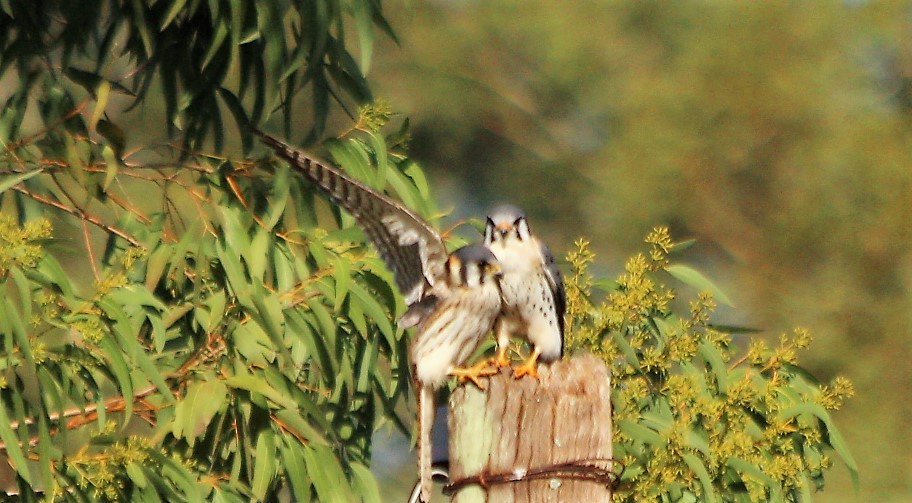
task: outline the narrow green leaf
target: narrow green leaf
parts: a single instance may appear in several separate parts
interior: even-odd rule
[[[295,434],[296,437],[305,440],[308,445],[329,445],[329,441],[326,437],[295,410],[287,409],[283,409],[276,412],[276,417],[282,422],[283,428]]]
[[[103,350],[104,356],[110,364],[110,368],[116,378],[116,384],[122,397],[133,397],[133,384],[130,370],[123,357],[123,353],[121,349],[114,341],[110,334],[106,334],[99,342],[99,348]],[[133,410],[133,399],[126,399],[124,402],[124,411],[125,417],[131,417]]]
[[[736,457],[732,457],[727,460],[727,465],[742,473],[747,474],[755,480],[761,482],[769,489],[771,498],[770,501],[783,501],[781,493],[781,488],[779,484],[756,466],[747,461],[742,458]]]
[[[266,366],[274,362],[277,353],[270,338],[258,323],[248,322],[237,325],[231,333],[230,338],[234,342],[234,347],[243,358],[247,364],[255,365]]]
[[[241,264],[238,255],[226,247],[226,243],[222,242],[216,246],[216,250],[219,262],[226,275],[232,291],[242,306],[248,309],[255,309],[253,300],[251,295],[250,284],[245,275]]]
[[[354,298],[360,305],[364,311],[378,327],[386,339],[390,347],[395,347],[395,330],[390,320],[390,316],[378,302],[358,282],[353,282],[350,286],[350,291]]]
[[[712,478],[703,462],[695,455],[689,453],[684,453],[682,458],[688,466],[697,476],[700,481],[703,490],[701,496],[701,501],[708,503],[715,503],[716,497]]]
[[[119,170],[120,164],[113,149],[110,146],[106,145],[102,147],[102,157],[104,158],[106,167],[105,170],[105,177],[101,187],[106,193],[110,185],[113,182],[117,175]]]
[[[145,55],[150,57],[153,53],[153,37],[151,33],[151,29],[145,17],[146,10],[141,0],[132,0],[132,5],[135,16],[131,25],[139,34],[145,50]]]
[[[111,87],[111,83],[105,79],[100,79],[94,93],[96,103],[88,123],[88,129],[93,132],[106,107],[110,95]]]
[[[257,281],[263,281],[267,264],[271,254],[271,249],[274,245],[271,238],[271,234],[264,229],[258,228],[254,233],[249,248],[243,251],[245,259],[251,279]]]
[[[140,465],[134,462],[130,462],[125,467],[127,475],[134,484],[141,488],[146,488],[149,482],[144,473]]]
[[[294,499],[292,500],[301,502],[314,500],[310,490],[311,482],[304,461],[303,447],[295,438],[290,435],[283,435],[283,441],[279,443],[279,447],[281,455],[281,465],[289,482]]]
[[[350,501],[350,495],[346,495],[344,490],[347,486],[338,461],[331,450],[322,446],[308,446],[304,453],[308,474],[313,482],[318,501]]]
[[[698,348],[698,353],[709,365],[716,380],[716,384],[720,393],[727,393],[729,382],[728,371],[723,358],[718,349],[711,343],[707,341],[703,341]]]
[[[55,448],[51,438],[49,424],[49,420],[43,408],[38,418],[38,457],[38,467],[41,477],[43,487],[54,487],[54,479],[52,469],[56,460],[60,458],[61,454],[60,450]]]
[[[200,493],[200,488],[196,479],[189,471],[188,467],[184,466],[180,461],[154,449],[148,449],[146,452],[156,460],[161,466],[160,474],[174,483],[177,487],[181,489],[180,500],[190,503],[203,503],[204,499]],[[147,478],[151,474],[146,471]],[[176,500],[173,498],[166,498],[170,500]]]
[[[11,267],[8,272],[14,283],[17,289],[17,294],[19,302],[19,309],[22,319],[32,321],[32,305],[31,284],[24,274],[22,270],[17,267]]]
[[[376,364],[379,351],[379,338],[373,337],[368,340],[366,346],[359,357],[358,366],[358,376],[356,384],[356,391],[366,393],[370,391],[370,379],[376,369]]]
[[[286,395],[282,395],[276,390],[270,386],[261,378],[251,374],[239,375],[233,376],[225,380],[225,384],[233,388],[241,389],[258,394],[272,401],[280,407],[292,409],[296,407],[295,401]]]
[[[705,291],[711,293],[715,299],[731,307],[735,307],[726,294],[700,272],[688,266],[679,264],[672,264],[665,268],[667,272],[680,281],[700,291]]]
[[[619,420],[618,427],[634,440],[646,444],[653,446],[660,447],[664,445],[665,441],[659,433],[652,429],[632,421],[626,420]]]
[[[370,69],[370,65],[373,53],[373,35],[372,18],[373,2],[365,0],[355,0],[352,4],[354,18],[356,23],[359,43],[360,55],[359,67],[362,74],[366,75]]]
[[[222,322],[226,313],[227,297],[224,290],[216,290],[205,299],[204,303],[209,310],[209,322],[206,328],[207,332],[210,332],[216,329]]]
[[[275,477],[277,468],[276,463],[277,457],[274,432],[269,429],[265,429],[258,435],[256,445],[254,471],[251,489],[254,495],[259,501],[263,501],[272,482]]]
[[[335,257],[333,261],[334,266],[332,276],[335,281],[334,312],[339,312],[345,299],[348,294],[351,281],[351,265],[347,258],[343,256],[341,257]]]
[[[0,182],[0,194],[17,185],[29,179],[42,173],[43,172],[43,168],[16,175],[2,178]]]
[[[229,28],[227,22],[223,21],[217,24],[214,35],[213,34],[209,48],[203,60],[202,68],[206,69],[213,58],[219,51],[222,47],[229,33]]]
[[[175,18],[180,12],[186,4],[187,0],[172,0],[172,1],[159,27],[160,30],[163,31],[170,25]]]
[[[11,422],[5,404],[0,403],[0,439],[2,439],[5,445],[5,450],[7,457],[7,461],[10,465],[27,483],[31,484],[31,476],[22,447],[16,434],[11,427]]]
[[[365,466],[356,462],[352,462],[349,466],[352,472],[353,478],[353,487],[356,493],[362,498],[362,502],[367,503],[381,503],[380,489],[374,474]]]

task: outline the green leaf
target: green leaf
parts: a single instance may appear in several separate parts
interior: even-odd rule
[[[42,173],[44,170],[43,168],[16,175],[2,178],[0,182],[0,193],[2,193],[26,180],[27,180]]]
[[[726,294],[700,272],[688,266],[679,264],[673,264],[664,268],[667,272],[680,281],[700,291],[705,291],[711,293],[715,299],[731,307],[735,307]]]
[[[370,469],[359,463],[355,462],[350,464],[349,468],[351,469],[353,477],[353,488],[355,493],[359,495],[364,503],[381,503],[380,489],[376,479]]]
[[[219,262],[226,275],[232,291],[242,306],[248,309],[255,309],[253,299],[251,295],[251,288],[237,254],[232,252],[223,241],[216,246],[216,250]]]
[[[700,481],[703,490],[701,496],[701,501],[708,503],[715,503],[716,497],[712,478],[703,462],[695,455],[690,453],[684,453],[682,458],[688,466],[697,476]]]
[[[277,456],[275,442],[275,436],[272,430],[265,429],[257,437],[253,479],[251,489],[258,501],[264,501],[266,498],[266,494],[277,472],[277,465],[276,467]]]
[[[105,171],[105,177],[102,186],[102,190],[106,192],[111,184],[117,176],[120,164],[116,157],[114,150],[110,146],[106,145],[102,149],[102,157],[104,158],[106,166]]]
[[[177,487],[181,489],[180,500],[195,503],[203,503],[204,500],[201,495],[200,487],[195,477],[190,473],[188,468],[182,464],[180,460],[165,455],[165,454],[154,449],[149,449],[145,451],[161,465],[160,474],[166,478],[174,482]],[[148,478],[151,472],[145,472]]]
[[[171,4],[161,22],[159,27],[160,31],[164,31],[171,23],[180,12],[186,4],[187,0],[172,0]]]
[[[238,324],[232,332],[230,337],[234,344],[234,347],[245,360],[247,364],[265,366],[271,364],[275,359],[277,353],[269,337],[259,324],[248,321],[248,322]]]
[[[729,377],[727,368],[724,360],[717,347],[708,341],[703,341],[698,348],[698,353],[709,365],[716,380],[716,384],[720,393],[727,393],[729,382]]]
[[[741,473],[747,474],[755,480],[763,483],[770,490],[770,501],[783,501],[781,493],[781,488],[779,484],[756,466],[747,461],[742,458],[736,457],[732,457],[727,460],[726,464]]]
[[[265,380],[252,374],[240,375],[233,376],[225,380],[225,384],[233,388],[241,389],[258,394],[272,401],[280,407],[294,409],[296,405],[295,401],[286,395],[282,394],[267,384]]]
[[[373,36],[372,23],[373,13],[372,2],[365,0],[356,0],[352,3],[353,15],[356,21],[360,52],[360,58],[359,65],[361,73],[365,75],[369,72],[373,51]]]
[[[308,473],[312,480],[319,501],[350,501],[352,496],[344,491],[348,486],[338,460],[329,448],[322,446],[308,446],[304,451],[305,459]]]
[[[274,245],[269,232],[259,227],[255,232],[251,241],[248,249],[244,251],[245,262],[247,263],[250,277],[255,280],[263,281],[267,264],[269,261],[271,249]]]
[[[133,397],[133,386],[130,369],[123,358],[122,350],[118,347],[113,338],[107,333],[99,342],[99,348],[103,350],[104,356],[111,365],[111,369],[117,380],[116,384],[120,392],[123,397]],[[124,399],[124,413],[126,417],[132,416],[133,403],[133,399]]]
[[[662,446],[666,443],[661,434],[654,430],[643,425],[627,420],[619,420],[617,426],[635,441],[644,443],[653,446]]]
[[[313,497],[310,490],[311,482],[304,461],[303,446],[292,435],[284,435],[282,440],[279,444],[281,456],[281,465],[290,484],[294,501],[312,501]]]
[[[335,257],[333,260],[333,266],[332,276],[335,281],[334,310],[337,314],[339,312],[345,299],[349,292],[349,288],[351,283],[351,265],[347,257]]]
[[[173,428],[174,437],[187,439],[188,443],[192,447],[199,436],[204,433],[212,420],[221,408],[224,407],[227,396],[227,387],[220,380],[193,383],[188,389],[183,399],[176,405]]]
[[[144,473],[141,466],[134,462],[130,462],[125,466],[125,470],[130,480],[140,488],[145,488],[148,486],[149,482]]]
[[[0,404],[0,439],[2,439],[5,445],[5,450],[7,457],[7,461],[14,470],[29,484],[31,484],[31,475],[19,439],[11,426],[11,421],[7,413],[7,409],[5,404]]]
[[[209,48],[203,60],[202,67],[204,69],[209,66],[209,64],[222,47],[229,33],[228,23],[224,21],[217,23],[214,35],[211,40]]]
[[[349,287],[354,300],[358,302],[361,307],[377,326],[385,337],[390,347],[395,347],[395,330],[390,320],[389,315],[379,303],[358,282],[353,282]]]

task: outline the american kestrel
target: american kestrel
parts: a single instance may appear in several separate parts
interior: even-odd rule
[[[537,360],[552,361],[560,358],[563,352],[564,316],[566,305],[566,294],[560,272],[548,247],[532,235],[524,212],[514,205],[503,205],[490,210],[486,223],[484,243],[500,261],[503,273],[502,284],[502,312],[494,327],[498,348],[495,361],[498,366],[505,366],[509,364],[506,354],[511,335],[524,336],[533,344],[533,351],[529,358],[513,372],[517,378],[527,374],[537,377]]]
[[[482,370],[479,364],[471,368],[459,368],[477,348],[482,339],[491,329],[501,309],[501,292],[500,287],[501,267],[491,251],[479,243],[460,248],[452,253],[447,260],[445,281],[425,301],[434,305],[420,322],[410,352],[418,393],[418,446],[420,501],[429,501],[431,486],[431,431],[435,410],[434,401],[436,391],[450,375],[475,381],[478,376],[495,372]]]
[[[418,326],[409,354],[418,392],[418,426],[419,480],[421,501],[428,501],[431,485],[431,451],[430,436],[434,413],[434,393],[450,375],[470,380],[481,387],[478,377],[495,373],[482,362],[469,368],[461,367],[475,350],[486,333],[491,330],[501,309],[500,266],[494,254],[481,244],[465,246],[448,255],[440,234],[412,211],[336,168],[253,128],[262,141],[355,218],[392,272],[409,310],[398,321],[403,328]]]

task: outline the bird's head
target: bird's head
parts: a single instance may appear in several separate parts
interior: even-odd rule
[[[518,207],[514,205],[505,204],[492,209],[488,214],[485,231],[485,244],[489,246],[494,243],[502,242],[506,243],[511,240],[526,241],[531,238],[531,232],[524,211]]]
[[[472,244],[459,248],[448,256],[447,268],[450,286],[475,287],[496,281],[502,274],[500,264],[492,252],[486,247],[480,244]]]

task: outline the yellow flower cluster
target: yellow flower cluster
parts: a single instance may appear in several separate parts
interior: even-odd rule
[[[615,495],[617,501],[736,499],[746,497],[752,501],[796,500],[809,483],[822,488],[824,471],[832,464],[824,452],[835,449],[842,458],[851,457],[843,446],[833,443],[834,431],[827,411],[836,409],[854,393],[850,382],[840,377],[822,388],[804,377],[808,374],[798,366],[798,352],[808,347],[812,338],[803,328],[780,337],[774,347],[762,339],[733,341],[733,331],[714,327],[710,321],[716,307],[712,295],[705,291],[689,302],[689,311],[685,316],[674,313],[675,291],[658,282],[676,247],[666,228],[657,228],[646,238],[651,250],[628,259],[624,272],[613,284],[593,277],[588,271],[595,258],[586,240],[577,241],[575,250],[567,256],[573,270],[567,278],[567,342],[570,350],[584,349],[603,358],[612,370],[615,455],[623,464],[622,485]],[[595,300],[596,285],[607,285],[601,300]],[[739,358],[734,355],[742,344],[748,346]]]

